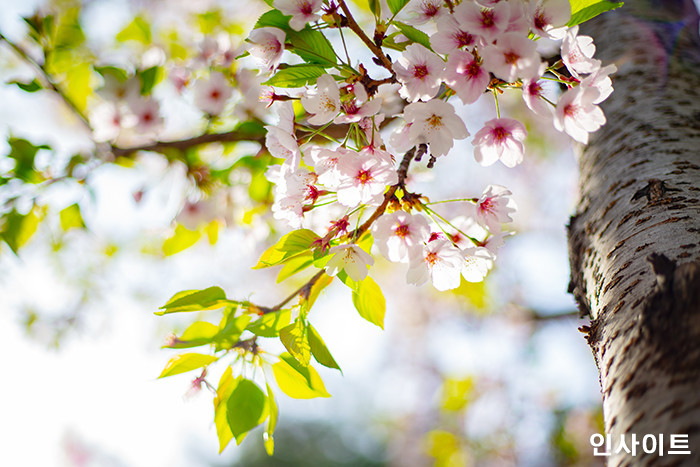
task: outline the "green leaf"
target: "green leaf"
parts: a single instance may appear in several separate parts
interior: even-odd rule
[[[387,0],[387,4],[391,12],[394,16],[398,14],[409,2],[409,0]]]
[[[324,68],[318,65],[310,65],[302,64],[300,65],[293,65],[283,69],[279,69],[276,74],[262,84],[267,85],[285,88],[291,88],[302,87],[308,84],[315,84],[318,78],[326,73]]]
[[[80,111],[85,111],[87,107],[87,102],[88,98],[92,93],[92,86],[93,82],[92,75],[93,71],[90,63],[75,64],[66,72],[64,81],[65,85],[65,93],[72,101]]]
[[[265,27],[275,27],[281,29],[285,31],[290,31],[289,25],[289,21],[291,17],[283,14],[278,10],[274,9],[276,10],[271,10],[265,13],[259,18],[254,27],[254,29]]]
[[[357,283],[357,289],[353,292],[352,297],[353,303],[361,316],[367,320],[383,329],[385,311],[386,309],[385,299],[380,288],[377,284],[371,277],[367,276],[363,281]]]
[[[251,319],[251,315],[242,315],[234,318],[232,313],[223,318],[219,326],[219,331],[215,338],[216,346],[216,350],[229,349],[238,342],[244,330],[245,330]]]
[[[249,431],[264,421],[267,416],[267,398],[260,388],[253,381],[239,377],[238,383],[232,392],[227,402],[227,418],[230,429],[236,440],[237,444],[241,443]]]
[[[25,83],[15,80],[6,84],[14,84],[18,86],[22,90],[26,92],[32,93],[43,89],[40,83],[35,79],[29,83]]]
[[[375,18],[381,18],[381,4],[379,0],[368,0],[368,4],[369,8],[372,12]]]
[[[212,343],[219,332],[219,327],[211,323],[203,321],[196,321],[187,328],[180,337],[176,338],[173,343],[166,347],[179,349],[184,348],[190,348],[210,344]]]
[[[145,96],[150,94],[153,88],[162,78],[163,73],[161,67],[154,66],[142,71],[138,72],[138,77],[141,83],[140,94]]]
[[[309,294],[306,304],[309,310],[313,305],[317,299],[322,290],[323,290],[334,281],[334,277],[324,274],[316,282],[312,287]]]
[[[256,269],[273,266],[282,263],[298,254],[310,248],[313,242],[320,237],[310,230],[306,229],[299,229],[285,235],[274,245],[266,250],[260,258],[258,264],[252,268]]]
[[[287,349],[299,362],[304,367],[308,366],[311,356],[310,347],[306,332],[306,328],[302,319],[297,318],[295,322],[281,329],[279,334],[280,340]]]
[[[246,329],[258,336],[271,338],[279,336],[280,330],[289,324],[291,319],[291,310],[280,310],[280,311],[265,314],[258,319],[248,324]]]
[[[624,2],[611,2],[604,0],[570,0],[571,8],[571,19],[566,25],[570,27],[580,24],[593,18],[603,13],[623,6]]]
[[[277,276],[277,283],[279,283],[291,276],[305,269],[314,263],[313,256],[310,251],[301,253],[287,260]]]
[[[272,456],[274,452],[274,441],[273,434],[277,424],[278,416],[278,407],[274,398],[274,395],[268,383],[266,386],[267,392],[269,415],[265,432],[263,436],[265,449],[268,455]]]
[[[105,78],[109,76],[113,78],[120,83],[126,82],[128,78],[128,74],[126,70],[117,67],[111,66],[93,66],[95,71]]]
[[[220,287],[213,286],[202,290],[188,290],[179,292],[172,297],[167,303],[159,308],[165,311],[156,312],[155,315],[162,315],[170,313],[207,310],[220,308],[226,304],[235,303],[231,301],[227,300],[225,293]]]
[[[227,406],[226,401],[228,401],[234,389],[238,383],[238,380],[232,377],[232,368],[229,366],[224,372],[219,382],[217,389],[217,394],[214,399],[215,416],[214,420],[217,431],[217,435],[219,440],[219,454],[223,451],[233,437],[228,421],[227,412]]]
[[[60,211],[59,215],[61,228],[65,231],[76,228],[83,229],[86,227],[83,219],[81,213],[78,203],[71,205]]]
[[[29,183],[37,183],[42,182],[45,178],[35,170],[35,158],[40,149],[50,150],[50,146],[44,145],[36,146],[29,141],[21,138],[16,138],[10,137],[7,141],[10,147],[10,151],[7,157],[15,160],[15,166],[12,172],[19,179]]]
[[[129,24],[116,35],[116,40],[120,42],[133,41],[139,42],[148,46],[151,42],[151,29],[147,20],[142,16],[136,16]]]
[[[1,223],[0,228],[0,238],[5,241],[12,251],[17,254],[19,249],[27,243],[37,230],[40,219],[37,213],[38,208],[34,207],[25,216],[14,209],[0,218]]]
[[[308,339],[310,346],[311,352],[318,363],[327,367],[337,369],[342,372],[339,366],[330,353],[321,337],[312,325],[308,323]]]
[[[283,392],[290,397],[300,399],[307,399],[319,397],[330,397],[320,377],[314,368],[310,366],[304,367],[292,356],[285,352],[280,355],[280,361],[272,365],[273,372],[278,385]]]
[[[421,31],[409,25],[399,22],[392,23],[400,30],[403,35],[407,37],[410,41],[421,44],[428,49],[432,51],[430,43],[430,39],[428,35]]]
[[[331,44],[325,36],[319,31],[310,29],[308,27],[300,31],[288,31],[287,38],[290,42],[292,47],[289,50],[300,57],[306,62],[312,64],[319,64],[325,67],[334,66],[337,62],[335,53]]]
[[[206,366],[218,360],[216,356],[200,354],[198,353],[186,353],[172,357],[158,378],[161,378],[186,372]]]
[[[179,223],[175,229],[173,235],[164,241],[162,249],[164,254],[168,256],[178,253],[194,245],[201,237],[201,232],[189,230]]]

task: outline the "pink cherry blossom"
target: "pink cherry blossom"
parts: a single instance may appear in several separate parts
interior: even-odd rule
[[[427,243],[417,255],[411,257],[407,274],[407,282],[416,285],[422,285],[430,279],[437,290],[442,291],[453,289],[459,287],[461,271],[464,265],[464,257],[461,251],[450,242],[444,239],[437,239]]]
[[[273,71],[278,67],[282,57],[286,36],[283,30],[273,27],[261,27],[253,30],[249,36],[248,41],[249,41],[248,48],[249,53],[259,61],[267,71]]]
[[[289,22],[290,27],[298,32],[305,27],[308,23],[317,21],[320,17],[318,13],[323,5],[323,0],[274,0],[273,7],[281,11],[283,14],[292,16]]]
[[[436,20],[447,15],[447,10],[443,7],[444,3],[444,0],[412,0],[402,9],[401,14],[404,22],[415,26],[424,24],[431,20]]]
[[[475,35],[479,36],[485,43],[490,43],[500,38],[501,33],[505,31],[508,26],[510,19],[510,9],[506,2],[500,2],[494,5],[493,8],[483,8],[475,3],[464,1],[454,8],[454,14],[455,18],[463,28]]]
[[[476,133],[472,142],[474,146],[474,156],[477,162],[484,166],[488,166],[499,160],[506,166],[511,168],[522,162],[523,158],[524,147],[522,142],[528,134],[523,124],[517,120],[508,118],[496,118],[486,122],[484,127]]]
[[[421,215],[411,215],[401,210],[390,214],[386,214],[379,218],[372,227],[372,234],[376,245],[381,253],[388,259],[395,262],[408,262],[410,257],[420,253],[423,243],[429,239],[430,231],[426,219]]]
[[[384,114],[379,114],[369,117],[364,117],[357,123],[362,130],[365,136],[366,141],[373,147],[379,147],[383,145],[383,140],[379,129],[381,124],[384,120]]]
[[[408,46],[402,56],[394,63],[393,67],[397,78],[402,86],[399,92],[402,97],[412,102],[419,100],[428,100],[433,98],[439,90],[445,65],[441,58],[420,44],[413,44]]]
[[[113,141],[118,137],[122,129],[133,124],[133,115],[131,121],[129,121],[129,115],[125,115],[117,104],[110,102],[104,102],[95,106],[90,112],[90,121],[93,128],[93,136],[96,141]]]
[[[480,241],[488,236],[488,231],[476,221],[476,207],[472,204],[468,204],[459,210],[465,211],[464,215],[458,216],[450,221],[451,226],[445,228],[451,242],[461,249],[469,248],[476,245],[472,240]]]
[[[593,102],[595,105],[607,99],[613,91],[612,82],[609,75],[616,72],[618,68],[613,64],[611,64],[597,69],[581,81],[580,86],[585,87],[591,87],[596,89],[599,91],[599,95]]]
[[[578,36],[578,26],[574,26],[567,31],[563,38],[561,46],[561,54],[562,60],[572,75],[577,77],[581,74],[586,74],[591,73],[602,66],[600,61],[592,58],[596,49],[592,38],[588,36]]]
[[[332,247],[329,253],[335,254],[328,262],[325,269],[327,274],[334,276],[338,274],[341,270],[345,271],[349,278],[356,282],[364,280],[368,273],[368,266],[374,265],[374,259],[365,251],[356,244],[346,244]]]
[[[469,134],[463,121],[456,115],[453,105],[440,100],[432,100],[426,103],[420,102],[407,105],[404,111],[404,120],[411,125],[408,131],[408,138],[412,145],[417,145],[421,143],[426,143],[430,145],[430,152],[435,157],[447,154],[453,145],[453,140],[466,138]]]
[[[204,112],[210,115],[219,115],[223,111],[228,99],[232,96],[233,90],[232,84],[228,80],[221,72],[212,72],[208,79],[198,79],[194,84],[192,88],[194,96],[194,102],[197,107]]]
[[[514,201],[511,197],[512,193],[504,187],[499,185],[489,185],[477,202],[476,207],[476,219],[482,225],[487,227],[490,232],[496,233],[501,231],[501,223],[513,222],[510,214],[516,212],[516,206]]]
[[[304,204],[313,204],[318,197],[321,190],[316,186],[317,178],[315,174],[301,167],[294,168],[288,165],[272,166],[265,174],[269,181],[275,185],[274,192],[275,200],[272,207],[273,216],[277,219],[286,221],[292,228],[300,228],[304,217]]]
[[[311,164],[318,175],[318,182],[330,189],[336,189],[339,185],[342,179],[342,174],[339,167],[341,166],[344,159],[356,157],[355,152],[343,147],[339,147],[335,149],[324,148],[317,146],[309,146],[304,148],[304,154],[311,157]],[[305,159],[308,164],[308,159]]]
[[[472,35],[457,21],[453,15],[447,15],[441,17],[437,22],[437,32],[430,37],[430,42],[434,51],[443,54],[449,54],[456,50],[464,48],[472,48],[476,43],[476,36]]]
[[[317,79],[317,89],[308,91],[305,96],[302,96],[301,101],[306,111],[314,115],[307,119],[310,124],[315,125],[325,125],[338,115],[341,106],[339,89],[334,78],[329,74],[324,74]]]
[[[151,97],[131,100],[128,104],[131,111],[136,118],[136,123],[133,129],[138,133],[144,135],[154,135],[161,131],[164,123],[162,115],[160,113],[160,106],[157,100]]]
[[[528,17],[532,31],[539,36],[554,39],[561,39],[566,32],[566,25],[571,17],[571,6],[569,0],[531,0],[529,6],[529,12]]]
[[[334,124],[341,124],[354,123],[358,122],[364,118],[374,115],[380,110],[382,104],[381,100],[368,100],[368,96],[362,84],[356,83],[349,87],[349,94],[343,99],[342,106],[343,114],[334,119]]]
[[[540,80],[536,78],[534,79],[525,79],[522,84],[523,98],[528,108],[538,115],[545,116],[550,116],[552,112],[553,107],[543,99],[544,93],[544,89]]]
[[[471,53],[463,51],[454,51],[449,56],[444,75],[444,82],[453,89],[464,104],[470,104],[475,102],[484,92],[490,81],[490,75],[481,65],[481,64]]]
[[[541,63],[540,56],[537,51],[537,44],[533,41],[524,37],[520,34],[516,33],[506,33],[499,36],[498,41],[495,45],[484,47],[481,51],[484,67],[498,77],[506,81],[511,82],[518,78],[531,78],[537,76],[539,72]]]
[[[338,202],[347,207],[354,207],[361,204],[379,205],[383,199],[383,194],[387,186],[398,183],[398,177],[392,165],[387,163],[383,160],[367,154],[361,154],[355,157],[343,158],[339,166],[342,178],[337,190],[337,196]]]
[[[301,154],[297,140],[294,131],[294,114],[293,105],[291,101],[286,101],[279,104],[278,110],[279,114],[279,121],[278,125],[268,125],[264,127],[267,131],[266,138],[266,147],[270,153],[275,157],[285,159],[285,163],[293,167],[297,167],[301,159]]]
[[[597,130],[607,121],[602,111],[595,103],[600,98],[600,92],[596,87],[578,86],[565,92],[560,98],[557,104],[554,114],[554,126],[559,131],[564,131],[577,141],[583,144],[587,144],[589,133]]]

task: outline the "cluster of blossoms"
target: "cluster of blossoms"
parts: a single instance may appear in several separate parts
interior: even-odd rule
[[[363,280],[373,260],[346,229],[353,215],[359,223],[366,207],[379,207],[380,215],[371,227],[375,248],[391,261],[408,263],[407,281],[419,285],[431,279],[437,290],[457,288],[461,275],[468,281],[481,281],[492,265],[505,234],[500,228],[515,210],[510,191],[498,185],[489,186],[481,197],[464,200],[463,215],[449,222],[431,210],[422,197],[406,191],[396,160],[418,148],[430,153],[429,167],[453,148],[454,142],[470,136],[454,105],[454,96],[467,106],[483,95],[493,93],[497,115],[472,136],[475,160],[486,167],[500,160],[508,168],[523,162],[526,126],[514,118],[501,117],[497,96],[510,89],[520,92],[527,107],[537,116],[549,118],[554,127],[582,143],[606,121],[598,105],[613,91],[609,76],[616,69],[593,58],[595,48],[590,37],[578,35],[578,27],[566,27],[572,15],[569,0],[466,0],[456,5],[440,0],[412,0],[388,22],[377,18],[386,31],[395,17],[405,24],[433,31],[427,44],[410,41],[396,61],[374,52],[392,76],[379,80],[370,79],[364,67],[354,76],[325,74],[315,79],[315,85],[282,95],[274,87],[268,94],[268,103],[278,106],[279,124],[267,126],[267,149],[283,163],[268,170],[268,177],[275,185],[274,215],[296,229],[310,223],[308,213],[318,207],[329,206],[323,220],[331,225],[321,244],[334,254],[326,269],[331,275],[343,270],[354,280]],[[275,0],[273,6],[290,17],[289,26],[293,31],[314,30],[310,23],[333,16],[332,26],[339,27],[340,6],[318,0]],[[288,33],[272,25],[255,29],[248,39],[248,50],[266,73],[274,74],[282,62]],[[539,52],[537,39],[561,40],[561,58],[549,62]],[[334,144],[317,143],[318,135],[330,125],[347,125],[347,136],[341,141],[328,137]],[[558,98],[544,96],[543,80],[555,81],[564,90]],[[381,96],[394,92],[404,100],[402,105],[389,111],[391,99]],[[407,192],[403,201],[385,193],[391,185]],[[304,109],[297,108],[302,123],[295,117],[294,100]]]

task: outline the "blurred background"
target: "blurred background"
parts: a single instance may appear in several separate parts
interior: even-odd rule
[[[473,161],[470,139],[458,142],[449,157],[441,158],[433,169],[413,164],[410,185],[433,200],[479,196],[488,184],[499,184],[511,189],[519,209],[493,271],[482,284],[466,284],[449,294],[405,284],[405,267],[378,259],[372,270],[388,301],[384,331],[360,318],[352,305],[348,288],[334,284],[323,292],[310,317],[344,372],[319,368],[331,399],[294,400],[280,394],[280,418],[274,457],[266,456],[259,428],[239,446],[231,445],[219,456],[211,392],[191,388],[192,374],[156,379],[173,352],[162,348],[169,334],[181,332],[194,317],[153,315],[177,291],[219,285],[231,296],[273,305],[304,281],[276,285],[276,271],[250,269],[283,228],[264,215],[271,190],[260,169],[240,163],[221,176],[196,172],[205,163],[215,168],[255,153],[259,147],[245,144],[201,147],[181,161],[148,152],[106,164],[81,164],[72,177],[35,184],[6,182],[0,185],[0,204],[24,217],[16,255],[7,243],[0,244],[0,344],[4,368],[0,394],[0,465],[23,466],[449,466],[521,466],[602,465],[601,458],[592,457],[589,436],[602,431],[597,371],[582,334],[573,299],[567,294],[568,268],[565,226],[575,201],[576,165],[571,147],[548,123],[527,118],[519,96],[505,94],[501,111],[526,121],[529,132],[525,162],[514,169],[480,166]],[[26,16],[52,11],[76,42],[70,60],[142,70],[157,66],[161,75],[153,90],[165,120],[160,140],[179,139],[213,128],[224,128],[243,114],[262,111],[247,99],[244,84],[261,80],[245,74],[246,57],[227,65],[242,83],[220,119],[208,119],[193,106],[193,94],[179,91],[172,63],[197,63],[211,38],[226,37],[235,56],[257,17],[268,8],[264,2],[168,1],[148,1],[68,0],[15,2],[1,0],[0,33],[28,48]],[[33,162],[37,173],[61,172],[74,157],[97,152],[89,132],[53,92],[28,93],[9,83],[0,87],[0,174],[15,166],[11,154],[26,141],[37,148]],[[32,81],[35,71],[0,41],[0,77],[4,83]],[[486,99],[459,111],[472,135],[496,114],[492,100]],[[107,76],[91,74],[83,84],[87,110],[93,108]],[[359,18],[370,18],[365,2],[350,3]],[[134,17],[149,27],[140,40],[134,32]],[[122,134],[120,143],[140,144],[138,135]],[[447,203],[439,213],[458,216],[458,207]],[[37,219],[29,234],[25,233],[30,216]],[[217,312],[205,312],[201,318],[217,320]],[[347,37],[350,50],[359,45]]]

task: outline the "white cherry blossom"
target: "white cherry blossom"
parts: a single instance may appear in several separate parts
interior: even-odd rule
[[[364,118],[374,115],[379,111],[382,105],[382,100],[369,100],[368,95],[361,83],[356,83],[349,87],[349,94],[346,96],[341,105],[343,113],[333,120],[335,124],[341,124],[354,123],[358,122]]]
[[[404,120],[411,125],[407,132],[409,140],[413,146],[422,143],[430,144],[430,152],[435,157],[447,154],[452,147],[455,139],[463,139],[470,135],[460,117],[456,115],[454,108],[451,104],[440,100],[432,100],[426,103],[420,102],[409,104],[404,111]]]
[[[309,165],[313,166],[315,171],[318,175],[318,182],[323,185],[331,189],[336,189],[339,185],[342,179],[342,174],[339,167],[344,159],[356,157],[356,153],[344,147],[340,147],[333,149],[324,148],[317,146],[308,146],[304,148],[304,154],[311,158],[311,162]],[[308,164],[308,159],[304,158]]]
[[[506,33],[499,36],[497,43],[483,48],[480,52],[483,58],[483,65],[497,77],[509,82],[513,81],[518,78],[531,78],[537,76],[539,72],[541,64],[540,56],[537,51],[537,44],[533,41],[517,33]]]
[[[339,89],[334,78],[329,74],[324,74],[318,78],[316,89],[308,91],[305,96],[302,96],[301,102],[307,112],[314,114],[308,118],[308,122],[313,125],[324,125],[328,123],[338,115],[341,106]]]
[[[410,257],[420,254],[423,242],[427,241],[430,235],[430,229],[425,218],[421,215],[411,215],[401,210],[390,214],[385,214],[376,221],[372,227],[372,232],[374,243],[382,254],[391,261],[398,262],[409,262]]]
[[[480,37],[484,43],[490,43],[498,39],[500,40],[500,35],[507,29],[510,19],[510,9],[506,2],[501,2],[497,3],[491,8],[484,8],[473,2],[464,1],[455,7],[454,11],[454,15],[459,24],[471,33]]]
[[[561,56],[563,62],[572,75],[577,77],[581,74],[585,74],[592,73],[601,66],[601,62],[593,57],[596,49],[592,38],[588,36],[578,36],[578,25],[567,30],[563,38],[561,46]]]
[[[550,116],[552,113],[553,107],[543,99],[544,93],[544,88],[539,78],[535,78],[531,79],[525,79],[522,84],[523,98],[528,108],[536,114],[542,116]]]
[[[489,185],[485,190],[476,204],[476,219],[482,225],[487,227],[491,233],[501,232],[501,223],[508,223],[514,220],[509,216],[516,211],[516,206],[514,201],[511,197],[512,193],[505,187],[498,185]]]
[[[600,92],[596,87],[578,86],[565,92],[560,98],[557,104],[554,114],[554,125],[557,130],[565,132],[577,141],[583,144],[588,144],[589,133],[597,130],[607,121],[602,111],[595,103],[599,100]]]
[[[524,150],[523,141],[528,134],[523,124],[517,120],[508,118],[496,118],[486,122],[484,127],[476,133],[472,142],[474,146],[474,156],[477,162],[484,166],[488,166],[499,160],[506,166],[511,168],[522,162]]]
[[[439,90],[445,65],[441,58],[420,44],[413,44],[408,46],[403,54],[393,65],[396,76],[402,86],[399,92],[402,97],[412,102],[419,100],[428,100],[433,98]]]
[[[300,228],[304,217],[304,206],[308,201],[314,202],[318,196],[320,191],[316,186],[317,178],[315,174],[301,167],[294,168],[288,165],[272,166],[265,174],[269,181],[275,185],[274,192],[275,200],[271,209],[273,213],[274,218],[286,221],[293,228]]]
[[[381,159],[368,154],[359,154],[355,157],[343,158],[339,166],[342,178],[337,190],[337,201],[347,207],[354,207],[360,204],[377,205],[381,203],[386,186],[398,183],[398,176],[392,165]]]
[[[567,31],[566,25],[571,17],[571,6],[569,0],[530,0],[528,18],[532,31],[540,36],[552,39],[561,39]]]
[[[349,278],[356,282],[364,280],[368,273],[368,266],[374,265],[374,259],[365,251],[356,244],[346,244],[332,247],[329,253],[335,254],[328,262],[325,269],[327,274],[334,276],[338,274],[341,270],[345,272]]]
[[[595,105],[607,99],[613,91],[612,82],[609,76],[617,71],[617,67],[613,64],[611,64],[597,69],[581,81],[580,86],[585,87],[591,87],[596,89],[599,91],[599,95],[593,102]]]
[[[281,11],[283,14],[292,16],[289,22],[290,27],[298,32],[305,27],[308,23],[317,21],[321,17],[318,13],[323,5],[323,0],[274,0],[273,7]]]
[[[424,24],[431,20],[436,20],[447,15],[447,10],[443,7],[444,3],[444,0],[411,0],[402,10],[400,14],[402,17],[405,23],[416,26]]]
[[[476,43],[476,36],[470,33],[457,21],[453,15],[444,15],[437,22],[437,32],[430,37],[431,46],[435,52],[443,54],[449,54],[456,50],[464,48],[472,48]]]
[[[493,266],[495,256],[487,249],[483,247],[471,247],[461,251],[464,257],[464,263],[461,272],[462,275],[466,281],[475,283],[483,281],[489,271]]]
[[[136,122],[133,130],[142,135],[154,136],[162,130],[164,123],[163,117],[160,113],[160,106],[158,101],[151,97],[141,97],[143,98],[131,100],[128,104],[130,110],[136,118]]]
[[[297,167],[301,159],[301,153],[294,131],[294,115],[293,104],[289,101],[278,103],[279,121],[278,125],[268,125],[264,127],[267,131],[266,138],[266,147],[270,153],[275,157],[285,159],[285,164],[289,165],[293,167]]]
[[[278,67],[282,57],[286,35],[281,29],[273,27],[261,27],[253,30],[249,36],[248,41],[249,41],[248,48],[249,53],[259,61],[268,72],[274,70]]]
[[[437,239],[427,243],[417,255],[412,256],[409,265],[406,278],[408,283],[416,285],[421,285],[431,280],[435,288],[440,291],[450,290],[458,287],[460,283],[460,276],[465,260],[461,251],[450,242],[444,239]]]
[[[208,79],[198,79],[194,84],[192,88],[194,96],[194,102],[197,107],[204,112],[210,115],[219,115],[223,111],[226,104],[233,92],[232,84],[228,80],[221,72],[212,72]]]

